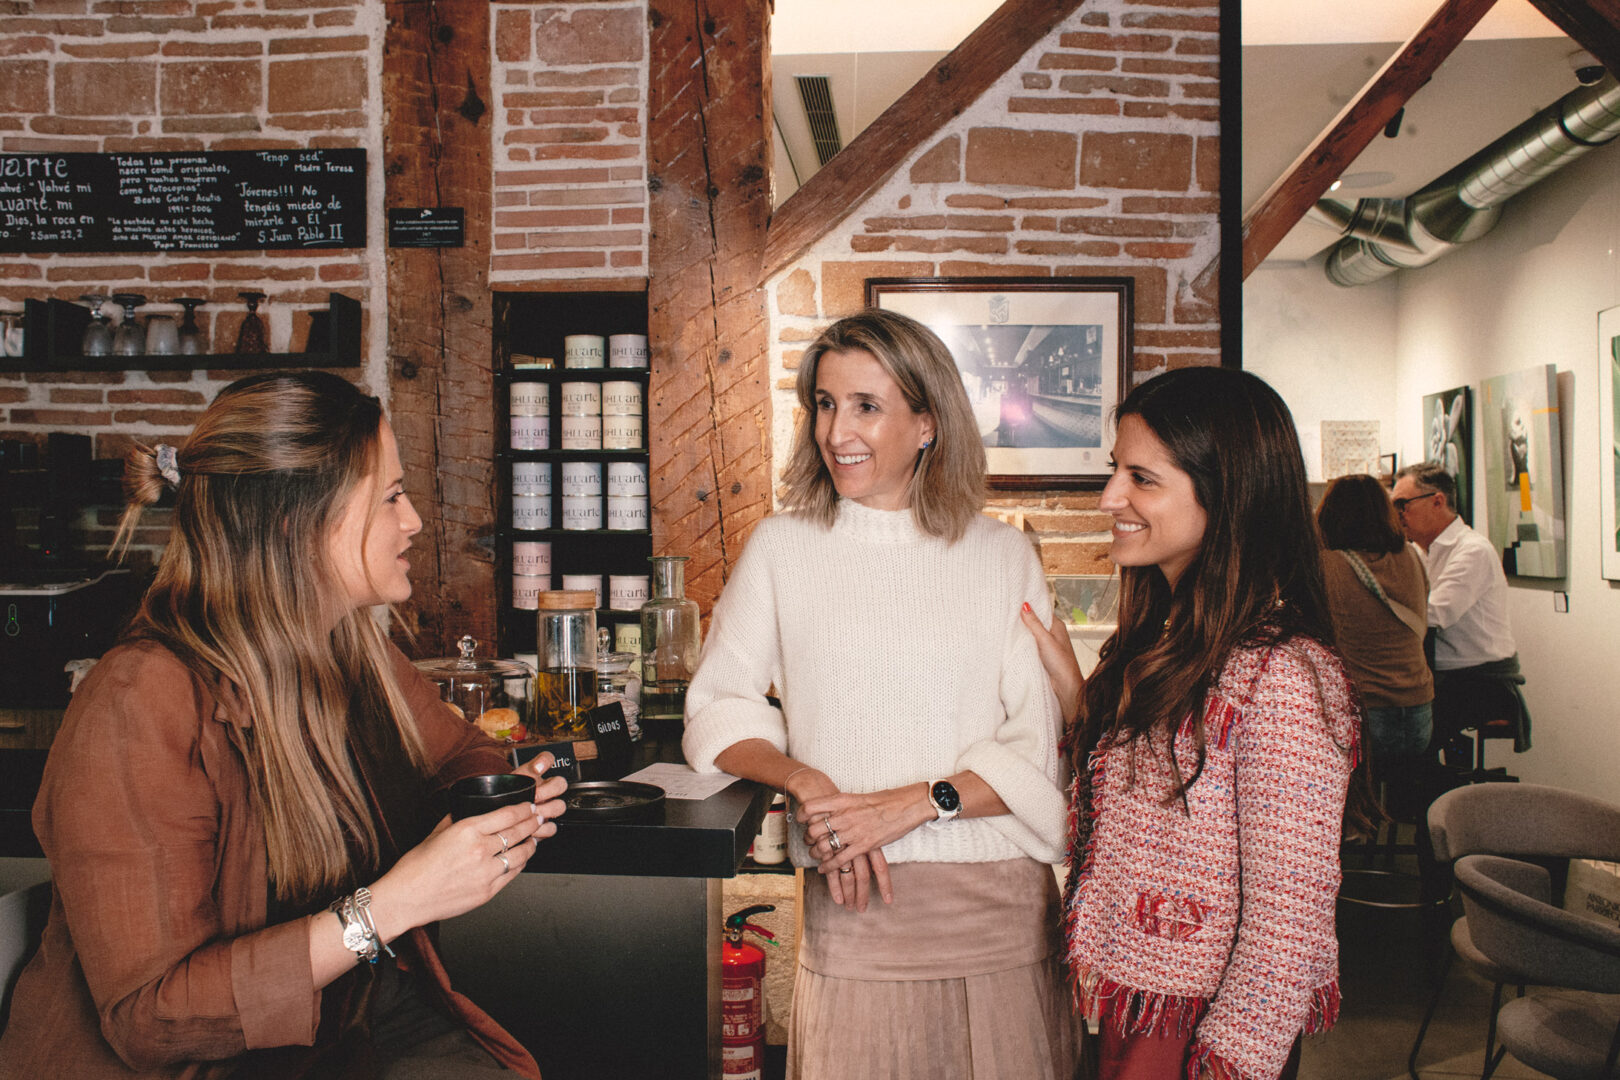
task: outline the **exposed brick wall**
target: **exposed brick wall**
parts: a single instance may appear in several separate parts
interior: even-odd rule
[[[889,182],[771,281],[776,474],[780,477],[798,414],[792,387],[801,350],[823,324],[863,307],[866,278],[912,276],[1130,276],[1135,284],[1133,379],[1138,380],[1166,367],[1219,363],[1219,327],[1210,268],[1219,250],[1218,0],[1089,0],[974,104],[924,142]],[[1043,559],[1052,573],[1108,573],[1106,520],[1091,493],[1007,492],[990,499],[993,509],[1022,513],[1025,526],[1039,536]]]
[[[308,334],[309,311],[325,308],[329,291],[360,298],[368,314],[381,295],[383,242],[380,71],[384,6],[374,0],[167,0],[149,3],[105,3],[98,0],[12,0],[0,7],[0,152],[118,152],[360,146],[368,151],[368,248],[329,252],[53,254],[0,255],[0,303],[12,308],[26,298],[77,299],[82,293],[127,291],[145,294],[154,311],[180,295],[206,298],[198,314],[216,352],[231,352],[245,309],[237,293],[252,289],[270,294],[260,309],[274,351],[300,351]],[[44,432],[62,430],[92,434],[97,457],[118,457],[132,437],[147,441],[182,437],[219,388],[243,372],[40,373],[0,376],[0,437],[44,440]],[[387,396],[382,334],[366,334],[365,367],[348,373]],[[86,514],[87,544],[104,547],[117,510],[103,507]],[[149,557],[166,536],[162,514],[154,512],[136,545],[136,558]]]
[[[494,284],[608,277],[645,277],[647,270],[646,110],[649,54],[646,2],[621,3],[500,3],[492,15],[492,89],[497,96],[494,130],[494,210],[491,279]]]

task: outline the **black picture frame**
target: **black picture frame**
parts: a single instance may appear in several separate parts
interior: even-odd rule
[[[1029,278],[1023,277],[868,278],[866,288],[867,305],[909,315],[933,329],[952,352],[972,402],[986,446],[990,488],[1002,490],[1101,488],[1111,472],[1111,413],[1128,390],[1133,326],[1133,280],[1126,277]]]

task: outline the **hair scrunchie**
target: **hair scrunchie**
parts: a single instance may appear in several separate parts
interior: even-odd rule
[[[163,479],[172,487],[178,487],[181,477],[178,465],[177,454],[177,449],[171,445],[160,443],[154,447],[154,454],[158,470]]]

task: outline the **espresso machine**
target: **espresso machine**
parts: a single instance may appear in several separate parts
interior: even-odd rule
[[[111,565],[103,552],[87,552],[78,524],[86,507],[118,504],[116,462],[93,462],[89,436],[69,433],[50,433],[43,444],[12,439],[0,440],[0,710],[62,708],[68,703],[70,680],[65,668],[69,661],[97,658],[110,647],[132,610],[146,576]]]

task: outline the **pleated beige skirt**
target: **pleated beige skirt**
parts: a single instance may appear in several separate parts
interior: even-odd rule
[[[1028,859],[979,864],[907,863],[889,867],[895,902],[886,906],[876,895],[863,914],[834,905],[819,874],[806,874],[804,924],[788,1048],[788,1080],[1072,1080],[1078,1067],[1080,1030],[1063,983],[1058,893],[1051,868]]]

